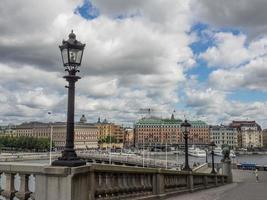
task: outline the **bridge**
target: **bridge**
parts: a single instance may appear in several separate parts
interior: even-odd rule
[[[188,171],[182,171],[150,168],[146,168],[117,165],[95,164],[87,164],[86,166],[74,167],[58,167],[35,164],[7,163],[0,164],[1,182],[1,195],[7,199],[12,200],[16,198],[22,200],[34,199],[39,200],[88,200],[117,199],[161,199],[187,192],[191,192],[210,188],[224,185],[229,181],[226,175],[199,173]]]
[[[77,155],[83,159],[93,163],[101,163],[123,165],[144,167],[157,168],[177,169],[181,169],[181,164],[179,164],[175,161],[168,160],[167,162],[164,160],[155,159],[147,158],[143,158],[140,156],[136,156],[135,154],[131,155],[127,155],[123,154],[122,155],[118,154],[113,154],[109,155],[108,153],[92,152],[88,152],[82,153],[84,152],[79,152]]]

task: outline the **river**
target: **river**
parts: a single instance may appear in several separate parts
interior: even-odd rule
[[[232,158],[232,163],[254,163],[257,165],[266,165],[267,167],[267,155],[239,155],[234,158]],[[183,164],[185,159],[184,156],[185,155],[179,155],[175,154],[177,155],[168,155],[167,158],[170,161],[178,161],[179,164]],[[189,156],[189,161],[190,165],[193,165],[194,161],[196,163],[204,163],[206,162],[206,158],[200,157],[202,158]],[[49,164],[49,160],[31,160],[27,161],[19,161],[22,163],[32,163]],[[145,158],[155,159],[166,160],[166,156],[164,155],[159,156],[158,154],[157,156],[151,155],[153,156],[145,155]],[[220,162],[222,158],[223,157],[215,156],[215,163],[220,163]],[[208,162],[211,162],[211,157],[209,154],[208,158]]]

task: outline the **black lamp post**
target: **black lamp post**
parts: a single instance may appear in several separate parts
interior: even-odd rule
[[[216,147],[215,143],[213,142],[211,142],[210,145],[212,149],[211,153],[212,157],[212,169],[211,173],[213,174],[217,174],[216,173],[214,165],[214,147]]]
[[[67,87],[68,89],[68,100],[67,123],[67,128],[66,143],[64,149],[62,152],[62,156],[60,157],[51,164],[54,166],[67,166],[72,167],[84,165],[87,163],[76,156],[77,155],[74,149],[74,113],[75,91],[75,83],[81,77],[76,76],[76,72],[79,72],[78,68],[81,64],[84,49],[85,45],[80,42],[76,40],[76,36],[73,31],[69,34],[69,38],[66,42],[64,39],[59,47],[61,51],[62,59],[65,70],[69,74],[64,77],[69,84]]]
[[[187,171],[191,171],[188,161],[188,134],[190,130],[191,124],[187,122],[186,118],[185,120],[181,125],[182,130],[185,142],[185,165],[183,169],[183,170]]]
[[[206,163],[208,163],[208,149],[205,149],[206,157]]]

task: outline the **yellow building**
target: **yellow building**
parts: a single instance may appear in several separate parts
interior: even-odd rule
[[[123,143],[124,141],[124,136],[126,131],[125,130],[122,126],[114,124],[109,122],[105,119],[104,119],[102,123],[99,117],[98,120],[98,121],[95,125],[98,129],[98,140],[104,139],[110,136],[110,137],[114,137],[117,143]]]

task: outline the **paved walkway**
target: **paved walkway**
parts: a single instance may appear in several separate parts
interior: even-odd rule
[[[261,179],[257,183],[253,171],[233,170],[234,178],[234,183],[220,187],[210,189],[182,195],[176,197],[168,198],[168,200],[267,200],[267,172],[259,172],[259,178]]]

